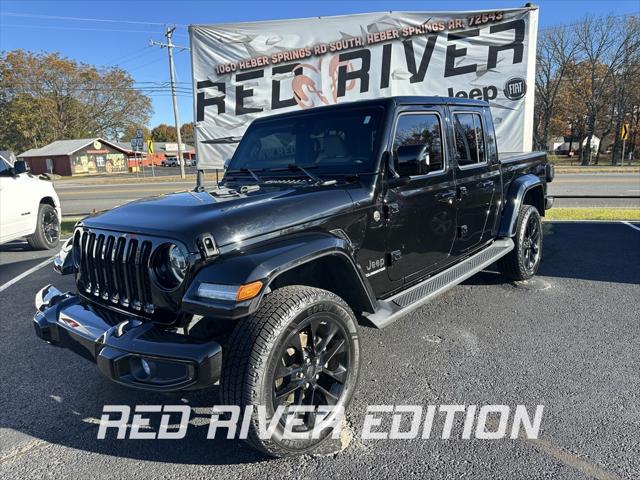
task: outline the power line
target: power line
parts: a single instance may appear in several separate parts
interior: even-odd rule
[[[139,65],[136,66],[127,70],[128,73],[134,72],[135,71],[140,70],[140,69],[163,60],[163,58],[155,58],[155,59],[143,64]]]
[[[57,16],[37,14],[31,14],[15,12],[0,12],[0,15],[5,16],[31,18],[35,18],[48,19],[91,22],[116,23],[120,23],[140,25],[147,25],[166,26],[170,24],[186,28],[188,25],[180,25],[173,22],[163,22],[165,23],[157,22],[139,21],[95,18],[77,17],[63,16]]]
[[[177,26],[188,29],[188,25],[182,24],[177,24],[174,22],[159,22],[139,21],[112,19],[80,17],[61,16],[34,14],[30,14],[15,12],[0,12],[0,16],[49,19],[74,21],[112,23],[123,24],[164,26],[171,25]],[[575,22],[567,24],[560,24],[539,28],[539,31],[553,30],[559,28],[579,25],[583,22]],[[24,25],[16,25],[4,24],[1,26],[18,27],[51,28],[63,28],[63,27]],[[640,12],[631,12],[626,14],[612,15],[613,18],[625,17],[639,14]],[[106,29],[80,29],[83,30],[106,31],[114,31]],[[139,32],[130,30],[118,30],[125,32]],[[139,31],[142,33],[158,33],[156,32],[147,32]],[[74,27],[65,27],[64,28],[71,29]],[[181,34],[187,38],[187,35]],[[73,28],[78,30],[79,28]]]
[[[64,92],[101,92],[124,91],[135,91],[143,93],[170,93],[172,88],[168,86],[164,87],[151,87],[141,88],[121,86],[122,87],[114,87],[102,86],[100,87],[80,87],[64,88]],[[0,90],[10,91],[21,91],[22,87],[2,86]],[[191,90],[184,87],[176,87],[176,92],[184,94],[192,94]],[[32,85],[26,87],[34,87]],[[51,92],[49,89],[47,92]]]
[[[133,81],[132,85],[124,84],[112,86],[104,85],[93,86],[79,85],[73,85],[60,88],[66,92],[87,91],[129,91],[152,92],[170,92],[172,89],[170,81],[160,82],[139,82]],[[25,81],[12,85],[6,85],[0,86],[0,90],[11,91],[22,91],[25,89],[37,89],[49,92],[54,91],[51,89],[42,89],[42,84],[31,81]],[[180,93],[191,94],[192,90],[191,86],[183,86],[175,85],[176,91]],[[135,86],[138,83],[144,83],[147,85]]]
[[[151,83],[156,84],[160,84],[169,85],[170,81],[168,80],[166,81],[134,81],[134,83],[149,84]],[[179,83],[191,85],[192,82],[188,81],[177,81],[174,83]]]
[[[0,27],[29,28],[51,29],[58,30],[68,30],[85,31],[106,32],[133,33],[157,34],[157,31],[134,30],[116,29],[108,29],[76,27],[49,26],[41,25],[13,24],[7,24],[1,23]]]
[[[140,49],[129,53],[123,56],[118,57],[103,63],[103,65],[107,66],[112,65],[116,65],[121,66],[134,60],[140,58],[144,56],[148,53],[150,47],[147,44]]]

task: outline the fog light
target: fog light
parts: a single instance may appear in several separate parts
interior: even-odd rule
[[[156,366],[154,362],[144,359],[140,357],[130,357],[130,370],[135,379],[139,381],[150,381],[155,374]]]
[[[143,359],[140,360],[141,364],[141,365],[146,375],[149,376],[151,375],[151,367],[147,361]]]

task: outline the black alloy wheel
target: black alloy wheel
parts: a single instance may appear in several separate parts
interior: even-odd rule
[[[57,244],[59,240],[60,227],[60,223],[57,214],[55,210],[51,209],[44,212],[43,219],[43,231],[46,242],[51,245]]]
[[[61,229],[60,220],[57,211],[53,206],[44,203],[39,205],[37,216],[37,220],[35,232],[26,239],[32,248],[39,250],[53,249],[58,246],[60,238],[60,233]]]
[[[529,272],[535,272],[538,263],[540,258],[541,240],[541,232],[539,220],[532,214],[528,219],[524,234],[523,245],[523,252],[525,268]]]
[[[278,365],[274,373],[272,400],[275,407],[304,406],[320,407],[337,405],[344,393],[351,355],[348,345],[346,331],[332,314],[324,312],[310,316],[296,327],[280,346]],[[307,414],[303,418],[304,425],[294,430],[300,432],[313,430],[316,420],[316,413]]]
[[[255,314],[238,323],[224,347],[221,386],[222,404],[227,405],[239,405],[243,414],[251,407],[247,442],[271,456],[280,457],[306,453],[325,454],[333,453],[340,448],[338,440],[330,441],[336,431],[327,425],[338,423],[340,411],[347,408],[356,387],[360,361],[359,342],[355,315],[342,299],[329,291],[312,287],[295,285],[281,287],[264,296]],[[261,407],[269,419],[275,418],[279,409],[283,413],[278,420],[272,435],[266,438],[260,435]],[[303,407],[306,411],[295,412],[295,407]],[[296,425],[287,426],[287,421],[292,419]],[[288,433],[303,434],[295,438]]]
[[[505,256],[498,260],[498,266],[503,275],[511,280],[519,281],[528,280],[536,274],[540,266],[542,257],[543,237],[541,218],[536,208],[533,205],[523,204],[520,209],[516,225],[515,237],[513,237],[514,245],[514,249]]]

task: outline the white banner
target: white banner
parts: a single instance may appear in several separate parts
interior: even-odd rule
[[[500,152],[531,151],[533,125],[535,58],[538,12],[536,8],[519,8],[494,11],[452,12],[397,12],[217,25],[192,25],[190,30],[198,168],[220,168],[233,153],[241,136],[253,119],[270,114],[358,100],[401,95],[427,95],[468,97],[486,100],[491,105]]]

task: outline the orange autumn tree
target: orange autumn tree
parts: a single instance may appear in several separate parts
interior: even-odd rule
[[[55,140],[99,136],[118,139],[130,125],[143,125],[147,123],[152,112],[151,99],[136,88],[132,77],[125,71],[116,67],[100,68],[63,57],[57,53],[34,53],[22,50],[0,52],[0,108],[3,113],[0,117],[0,146],[19,152],[31,148],[40,147]]]

